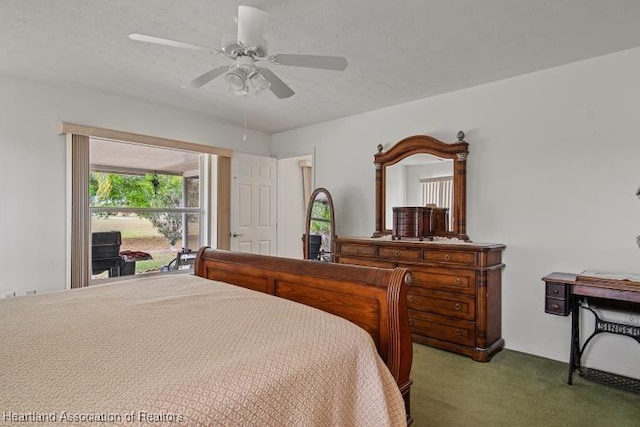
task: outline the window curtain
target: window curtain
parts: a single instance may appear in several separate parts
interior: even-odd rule
[[[70,262],[68,282],[71,288],[79,288],[89,285],[91,257],[89,198],[89,137],[83,135],[67,134],[68,153],[70,153],[70,175],[67,180],[69,184],[68,195],[68,205],[71,209],[70,222],[70,232],[68,249]]]
[[[230,193],[231,191],[231,157],[218,156],[217,165],[217,249],[230,250],[230,221],[231,199]]]

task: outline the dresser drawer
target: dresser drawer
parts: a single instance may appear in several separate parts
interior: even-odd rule
[[[396,267],[396,263],[394,262],[380,260],[375,258],[357,257],[350,257],[338,255],[336,259],[337,263],[346,264],[365,266],[384,268],[392,268]]]
[[[558,299],[549,297],[545,297],[545,312],[551,314],[559,315],[564,316],[568,316],[570,312],[569,304],[567,299]]]
[[[546,296],[556,298],[562,299],[566,299],[568,295],[568,286],[562,283],[558,283],[548,282],[546,285]]]
[[[408,299],[408,307],[413,310],[425,311],[438,314],[466,320],[475,320],[475,298],[471,296],[467,295],[436,291],[421,290],[410,288]]]
[[[410,329],[413,334],[430,337],[459,344],[473,346],[475,343],[475,323],[471,321],[452,319],[428,313],[409,309],[409,317]]]
[[[380,247],[378,255],[381,258],[385,258],[397,260],[412,261],[420,261],[420,249],[404,248]]]
[[[342,255],[348,255],[369,256],[375,256],[376,247],[372,245],[347,244],[346,244],[340,244],[339,249],[339,253]]]
[[[433,262],[464,265],[475,266],[476,262],[476,254],[472,252],[455,251],[441,250],[436,251],[426,249],[423,253],[423,260],[429,262]]]
[[[472,295],[476,295],[476,273],[472,270],[457,269],[434,267],[420,267],[412,265],[404,265],[400,264],[399,266],[411,269],[413,278],[412,287],[417,287],[429,289],[440,289],[453,292],[458,292]]]

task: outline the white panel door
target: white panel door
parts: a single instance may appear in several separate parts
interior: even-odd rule
[[[231,211],[230,228],[231,232],[230,249],[234,251],[272,255],[276,255],[276,212],[277,162],[275,158],[265,157],[234,152],[231,161]]]

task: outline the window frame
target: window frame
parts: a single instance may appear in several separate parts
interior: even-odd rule
[[[230,177],[229,168],[232,151],[228,149],[176,140],[62,122],[58,126],[58,134],[66,135],[67,153],[67,200],[66,283],[67,288],[77,288],[89,286],[91,267],[91,210],[89,204],[89,154],[90,138],[97,138],[129,143],[141,144],[163,148],[179,149],[203,154],[200,165],[201,175],[201,204],[197,210],[204,211],[200,225],[203,244],[207,245],[216,240],[218,248],[228,245],[229,236],[219,230],[228,230],[230,204],[228,203],[230,190]],[[211,160],[215,155],[217,159],[215,163]],[[164,213],[168,209],[160,208]]]

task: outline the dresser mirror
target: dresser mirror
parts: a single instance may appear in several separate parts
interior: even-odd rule
[[[436,236],[470,240],[466,234],[466,160],[468,153],[468,143],[464,141],[464,134],[461,130],[457,135],[458,141],[454,143],[446,143],[429,136],[419,135],[408,137],[398,142],[384,153],[382,145],[378,145],[378,151],[374,156],[374,163],[376,167],[376,227],[374,237],[392,234],[392,208],[404,206],[435,206],[448,209],[447,231],[437,231]]]
[[[335,219],[333,203],[330,193],[325,188],[317,188],[311,195],[307,206],[306,223],[306,230],[303,238],[304,258],[317,261],[332,262],[334,254],[333,248],[335,233]]]

